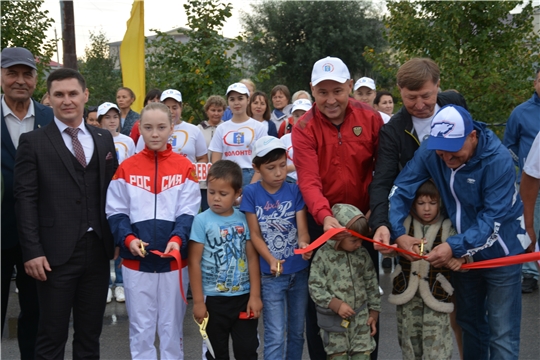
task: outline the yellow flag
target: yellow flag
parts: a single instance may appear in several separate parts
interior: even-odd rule
[[[143,107],[145,92],[145,52],[144,21],[144,0],[134,0],[131,11],[131,16],[127,23],[127,29],[120,47],[120,59],[123,82],[123,86],[132,89],[136,96],[136,100],[132,105],[132,109],[139,113]]]

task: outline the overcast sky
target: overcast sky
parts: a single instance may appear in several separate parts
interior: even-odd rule
[[[84,57],[84,50],[90,43],[89,32],[97,33],[103,31],[110,42],[122,40],[126,30],[126,23],[129,19],[133,0],[74,0],[74,8],[77,58]],[[145,5],[145,36],[155,34],[149,29],[157,29],[161,31],[167,31],[179,27],[185,27],[187,20],[183,5],[186,0],[146,0]],[[240,16],[240,9],[246,11],[250,9],[250,4],[259,0],[231,0],[233,7],[233,13],[223,28],[223,36],[233,37],[241,33]],[[62,31],[59,0],[45,0],[42,9],[49,11],[49,16],[56,21],[47,34],[49,38],[55,38],[54,29],[60,39]],[[59,59],[62,64],[62,43],[59,41]],[[52,60],[57,61],[56,53]]]
[[[126,31],[126,23],[130,16],[133,0],[74,0],[74,8],[77,58],[84,57],[84,50],[90,43],[89,32],[97,33],[103,31],[110,42],[121,41]],[[186,0],[146,0],[145,5],[145,35],[152,35],[151,29],[157,29],[164,32],[178,27],[185,27],[187,19],[183,6]],[[251,5],[262,0],[229,0],[233,5],[232,17],[228,19],[223,29],[223,36],[233,37],[241,33],[241,11],[251,11]],[[55,22],[47,35],[51,38],[55,37],[55,28],[59,39],[62,35],[62,31],[59,0],[45,0],[42,9],[49,11],[49,16],[53,18]],[[59,60],[62,64],[62,42],[59,42]],[[533,0],[533,5],[540,5],[540,0]],[[370,0],[380,3],[385,0]],[[52,59],[57,61],[56,53]]]

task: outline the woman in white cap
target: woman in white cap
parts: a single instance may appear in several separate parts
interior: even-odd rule
[[[374,101],[377,95],[375,83],[373,79],[367,77],[363,77],[356,81],[354,87],[353,98],[374,108]],[[385,124],[391,119],[389,115],[379,110],[379,112]]]
[[[214,163],[222,159],[227,159],[236,162],[242,168],[243,174],[243,187],[252,182],[259,180],[260,176],[254,175],[254,171],[251,157],[253,144],[261,137],[267,135],[265,128],[261,123],[247,115],[247,108],[250,94],[248,89],[243,83],[234,83],[228,87],[226,94],[227,101],[233,115],[230,121],[226,121],[218,127],[209,147],[212,152],[212,157],[211,162]]]
[[[120,133],[118,130],[120,126],[120,109],[114,103],[106,102],[97,107],[97,121],[101,127],[101,128],[109,130],[113,138],[114,143],[119,164],[129,157],[133,155],[135,151],[135,143],[130,137]],[[125,296],[123,284],[123,279],[121,267],[121,258],[117,256],[114,262],[115,276],[114,283],[111,275],[109,278],[109,287],[107,297],[107,303],[111,302],[113,298],[113,285],[114,287],[114,297],[117,302],[125,302]]]
[[[291,132],[292,128],[298,121],[300,117],[304,115],[307,111],[311,109],[312,105],[311,101],[306,99],[300,99],[293,102],[292,113],[293,122],[290,127],[290,129],[287,125],[287,133],[281,137],[282,143],[286,146],[287,150],[287,182],[297,183],[297,175],[295,166],[293,162],[293,152]]]
[[[167,89],[161,93],[160,101],[169,108],[174,126],[173,132],[168,142],[172,145],[173,152],[178,153],[186,157],[193,163],[199,162],[204,163],[208,162],[207,148],[205,139],[198,127],[192,124],[182,121],[181,117],[183,108],[181,91],[173,89]],[[145,146],[144,141],[139,141],[137,145],[137,152],[141,151]]]

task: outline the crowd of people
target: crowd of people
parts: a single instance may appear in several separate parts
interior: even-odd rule
[[[10,282],[15,267],[19,298],[18,339],[22,359],[63,359],[71,315],[74,329],[73,358],[99,358],[101,329],[107,302],[125,302],[129,320],[129,344],[133,359],[184,359],[183,327],[189,287],[192,295],[193,315],[207,339],[202,343],[204,359],[228,359],[230,337],[236,359],[256,359],[259,346],[258,319],[263,318],[264,359],[301,359],[306,338],[310,359],[376,359],[379,344],[384,344],[385,330],[378,327],[382,295],[378,283],[379,253],[396,263],[388,301],[396,306],[398,340],[404,359],[451,359],[454,336],[462,359],[518,359],[522,294],[538,289],[538,271],[535,263],[465,271],[462,264],[533,252],[540,227],[540,69],[536,74],[532,98],[512,111],[503,142],[484,124],[473,120],[464,97],[456,91],[441,91],[438,65],[428,58],[414,58],[401,65],[396,78],[403,106],[394,113],[394,98],[389,91],[378,91],[374,79],[362,76],[355,83],[342,59],[327,56],[314,63],[308,89],[291,94],[286,85],[276,85],[267,97],[249,78],[230,85],[224,94],[211,95],[203,106],[207,119],[197,125],[182,120],[182,89],[150,90],[140,114],[131,108],[136,96],[130,88],[118,88],[116,99],[86,108],[90,95],[82,75],[73,69],[57,69],[47,77],[47,92],[40,103],[32,99],[38,77],[34,56],[25,48],[2,49],[2,333],[4,326]],[[211,163],[204,177],[197,176],[197,165]],[[110,262],[114,258],[115,275],[111,279]]]

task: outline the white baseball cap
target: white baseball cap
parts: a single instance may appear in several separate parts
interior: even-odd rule
[[[307,99],[297,99],[293,104],[292,110],[291,113],[295,113],[293,112],[297,110],[302,110],[307,111],[311,109],[312,105],[311,101]]]
[[[355,83],[353,91],[355,91],[362,86],[367,87],[373,90],[376,90],[376,86],[374,80],[368,77],[362,77]]]
[[[228,92],[234,91],[238,93],[247,95],[249,98],[250,94],[248,88],[242,83],[234,83],[228,87],[226,94],[226,96],[230,93]]]
[[[120,111],[117,105],[113,103],[109,102],[105,102],[98,107],[97,112],[97,116],[105,115],[109,110],[114,109],[116,109],[120,114]]]
[[[280,139],[272,136],[263,136],[256,141],[253,147],[252,156],[252,161],[256,157],[262,157],[266,155],[273,150],[280,149],[287,150],[286,146],[283,143]]]
[[[314,86],[320,82],[326,80],[331,80],[336,81],[342,84],[351,79],[350,73],[347,67],[340,58],[333,57],[326,57],[326,58],[319,60],[314,64],[311,77],[311,85]]]
[[[160,100],[162,102],[168,98],[171,98],[175,100],[180,103],[182,103],[182,96],[180,91],[173,89],[168,89],[164,91],[163,91],[161,95]]]

